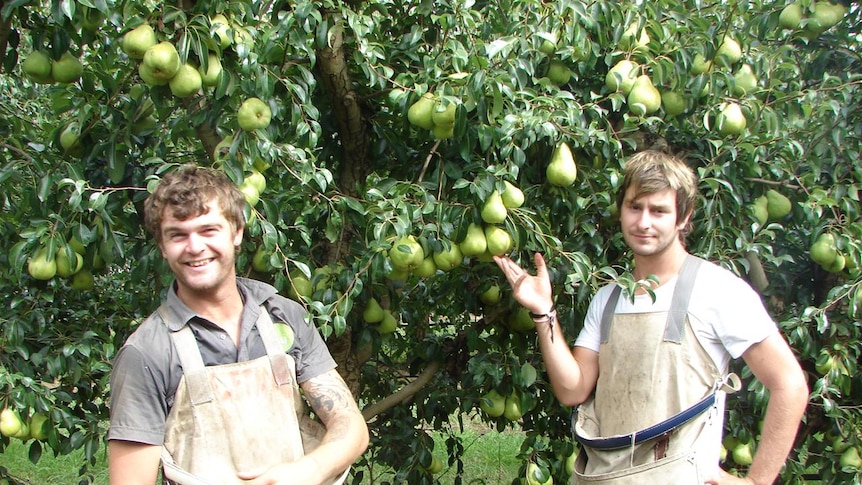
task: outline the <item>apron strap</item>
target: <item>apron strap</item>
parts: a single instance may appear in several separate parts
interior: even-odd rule
[[[688,255],[685,260],[680,270],[668,314],[667,324],[665,330],[664,341],[678,343],[682,341],[688,306],[693,288],[693,284],[699,267],[703,260],[693,255]],[[600,343],[607,343],[617,304],[622,290],[620,286],[615,286],[603,310],[600,326]]]
[[[205,367],[194,335],[189,325],[184,325],[179,331],[171,332],[170,337],[178,354],[183,371],[184,380],[189,392],[191,402],[195,405],[210,402],[214,399],[209,383]],[[165,305],[160,305],[158,311],[165,325],[168,325],[169,317],[169,311]]]
[[[275,381],[277,385],[290,385],[293,381],[291,369],[288,360],[288,356],[282,347],[275,331],[274,324],[267,310],[261,304],[260,309],[261,312],[256,323],[259,333],[263,341],[271,366]]]
[[[703,260],[692,255],[688,255],[685,260],[680,270],[668,314],[668,318],[664,336],[664,341],[678,343],[682,342],[682,336],[684,331],[688,308],[690,299],[699,267]]]

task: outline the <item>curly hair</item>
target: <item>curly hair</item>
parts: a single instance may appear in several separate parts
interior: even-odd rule
[[[167,209],[175,219],[184,220],[207,213],[207,204],[215,200],[227,220],[237,229],[243,228],[245,224],[244,211],[246,200],[242,193],[223,172],[213,169],[191,165],[185,165],[166,175],[157,185],[144,204],[144,217],[145,227],[155,238],[157,242],[161,243],[161,225]]]

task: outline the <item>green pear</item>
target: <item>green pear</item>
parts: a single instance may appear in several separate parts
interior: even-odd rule
[[[30,438],[40,441],[46,439],[48,434],[47,430],[50,426],[50,422],[47,415],[38,412],[33,414],[30,418],[29,424]]]
[[[401,270],[412,271],[422,263],[425,258],[424,250],[413,235],[408,235],[397,238],[388,254],[393,268]]]
[[[144,58],[145,52],[151,47],[158,43],[155,31],[150,25],[145,23],[126,33],[123,37],[121,43],[121,48],[130,58],[139,60]]]
[[[56,82],[66,84],[77,81],[81,76],[83,72],[83,65],[79,59],[68,52],[62,54],[61,58],[55,61],[51,65],[51,73],[52,77]]]
[[[76,122],[73,121],[66,125],[61,132],[59,136],[59,142],[64,152],[72,154],[80,153],[83,148],[81,141],[80,125]]]
[[[47,247],[42,247],[33,255],[28,259],[27,272],[34,278],[38,280],[49,280],[55,276],[57,271],[57,267],[54,254],[49,254]]]
[[[65,246],[57,249],[55,256],[55,261],[57,269],[56,274],[61,277],[67,277],[75,274],[83,268],[84,262],[83,256],[77,252],[71,251],[73,256],[70,257]]]
[[[747,121],[739,105],[734,102],[727,102],[722,108],[718,116],[717,126],[721,135],[726,136],[733,136],[742,134],[746,127]]]
[[[501,256],[511,250],[513,246],[513,241],[510,234],[504,229],[496,225],[491,224],[486,226],[484,229],[487,246],[487,251],[494,256]]]
[[[459,245],[450,241],[448,249],[445,249],[445,244],[443,250],[439,252],[435,252],[432,256],[437,268],[445,272],[447,272],[459,266],[462,262],[463,256]]]
[[[224,14],[217,14],[210,19],[210,21],[213,37],[218,40],[221,48],[225,49],[230,46],[233,40],[229,32],[231,28],[230,22]]]
[[[677,91],[667,91],[661,94],[661,103],[667,116],[673,117],[684,113],[686,109],[686,101],[682,94]]]
[[[627,101],[630,111],[637,116],[642,116],[654,113],[661,107],[661,94],[653,84],[649,76],[645,74],[638,77],[628,96]]]
[[[503,414],[505,418],[511,421],[515,421],[519,420],[522,416],[522,411],[521,407],[520,398],[517,393],[513,391],[510,395],[506,397]]]
[[[551,56],[555,54],[557,49],[557,39],[555,34],[541,33],[541,42],[539,47],[539,51],[547,56]]]
[[[470,223],[466,232],[465,239],[458,245],[463,256],[469,257],[473,257],[481,255],[487,251],[487,242],[485,238],[485,234],[482,226],[475,223]]]
[[[416,268],[412,270],[412,274],[422,278],[428,278],[434,276],[436,273],[438,268],[432,256],[426,256],[423,260]]]
[[[605,85],[607,89],[613,92],[620,92],[627,94],[630,92],[637,78],[640,65],[633,61],[626,59],[622,59],[613,66],[606,75],[605,80]]]
[[[769,220],[778,220],[783,218],[791,212],[792,208],[792,203],[787,197],[774,189],[769,189],[765,195],[767,199],[767,211]]]
[[[824,32],[835,25],[842,20],[847,11],[846,7],[838,3],[834,3],[827,0],[819,0],[814,3],[814,10],[811,16],[812,21],[808,24],[813,24],[813,28],[820,32]]]
[[[746,466],[751,465],[753,459],[753,455],[752,448],[750,442],[741,443],[732,449],[732,456],[734,461],[737,465]]]
[[[455,124],[456,112],[456,105],[453,101],[444,106],[439,101],[435,103],[435,108],[432,110],[431,117],[434,127],[451,127]]]
[[[690,70],[691,73],[696,75],[704,73],[708,71],[712,66],[712,61],[706,59],[702,53],[697,53],[694,58]]]
[[[505,398],[495,390],[491,390],[480,399],[479,404],[480,409],[489,416],[495,418],[503,415],[505,408]]]
[[[501,194],[495,189],[485,200],[481,209],[481,217],[484,222],[491,224],[496,224],[504,222],[507,216],[507,209],[503,202]]]
[[[733,65],[741,59],[742,55],[742,51],[738,42],[730,36],[725,36],[722,43],[716,51],[715,56],[716,61],[721,65],[727,67]]]
[[[384,309],[380,305],[376,299],[372,297],[367,302],[362,315],[363,320],[367,323],[378,323],[382,321],[385,315]]]
[[[433,113],[436,102],[432,93],[424,93],[421,97],[408,108],[408,121],[415,126],[426,129],[431,130],[434,128]]]
[[[619,49],[625,51],[631,50],[638,51],[644,51],[648,50],[648,45],[650,41],[650,38],[645,27],[638,32],[638,22],[634,20],[623,33],[620,39],[618,46]]]
[[[52,59],[43,51],[37,50],[28,55],[22,63],[22,70],[30,79],[37,83],[44,84],[49,84],[54,82],[52,75]]]
[[[782,28],[790,30],[795,30],[799,28],[803,17],[803,12],[801,2],[795,0],[794,2],[785,6],[779,15],[779,24]]]
[[[547,75],[548,79],[554,84],[558,86],[562,86],[568,83],[571,79],[572,73],[568,66],[561,61],[554,59],[549,64]]]
[[[482,303],[486,305],[493,305],[499,303],[501,300],[501,289],[499,285],[493,284],[486,290],[479,294],[479,298]]]
[[[217,85],[223,70],[221,62],[218,56],[210,52],[207,57],[207,67],[205,71],[201,65],[198,69],[203,86],[212,87]]]
[[[839,459],[839,466],[842,468],[851,468],[857,471],[862,469],[862,458],[857,447],[855,446],[849,446],[841,455]]]
[[[393,313],[390,310],[386,309],[384,311],[384,315],[377,328],[378,332],[381,334],[388,334],[392,333],[396,330],[398,326],[398,322]]]
[[[749,64],[743,64],[734,75],[734,86],[733,93],[737,96],[743,96],[748,93],[753,91],[757,86],[758,80],[751,67]]]
[[[187,63],[182,65],[175,75],[170,79],[169,84],[170,89],[173,95],[180,98],[184,98],[189,97],[199,92],[202,87],[202,78],[197,68]]]
[[[264,245],[259,245],[255,252],[252,259],[252,266],[254,270],[260,273],[270,273],[274,268],[270,263],[270,258],[273,253],[272,251],[267,249]]]
[[[450,125],[435,125],[432,129],[432,133],[435,139],[440,140],[451,139],[454,135],[454,124]]]
[[[0,413],[0,434],[9,437],[13,437],[19,434],[20,430],[25,426],[19,415],[16,411],[10,408],[4,408]]]
[[[765,225],[768,220],[767,197],[764,195],[757,198],[754,202],[752,208],[753,215],[760,226]]]
[[[815,241],[809,249],[809,253],[812,260],[823,267],[829,267],[838,256],[838,252],[835,241],[835,237],[830,233],[822,233]]]
[[[524,193],[517,187],[508,181],[504,181],[505,189],[501,195],[504,206],[508,209],[518,208],[522,206],[525,200]]]
[[[95,284],[93,273],[87,268],[84,268],[72,275],[70,286],[71,288],[79,291],[90,290],[94,288]]]
[[[512,313],[507,321],[507,325],[510,330],[521,332],[525,332],[533,330],[535,327],[535,321],[531,318],[530,313],[526,308],[521,306],[513,313]]]
[[[546,178],[552,185],[562,187],[567,187],[573,184],[577,175],[577,167],[573,156],[571,150],[566,142],[561,142],[556,147],[552,154],[551,159],[546,169]]]
[[[169,82],[171,78],[175,76],[182,64],[178,53],[174,45],[167,41],[163,41],[147,49],[142,60],[138,71],[148,84],[147,77],[156,82],[156,85],[163,85]]]

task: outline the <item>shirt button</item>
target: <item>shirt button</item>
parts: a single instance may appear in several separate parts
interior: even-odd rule
[[[226,339],[226,335],[224,334],[220,334],[219,337],[220,340],[224,340]]]

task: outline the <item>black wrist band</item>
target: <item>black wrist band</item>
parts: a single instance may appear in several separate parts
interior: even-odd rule
[[[529,315],[534,321],[538,319],[545,319],[549,325],[550,333],[550,339],[553,344],[554,340],[554,325],[556,318],[556,312],[555,307],[552,306],[548,313],[542,314],[536,314],[529,311]],[[544,322],[538,322],[543,324]]]

